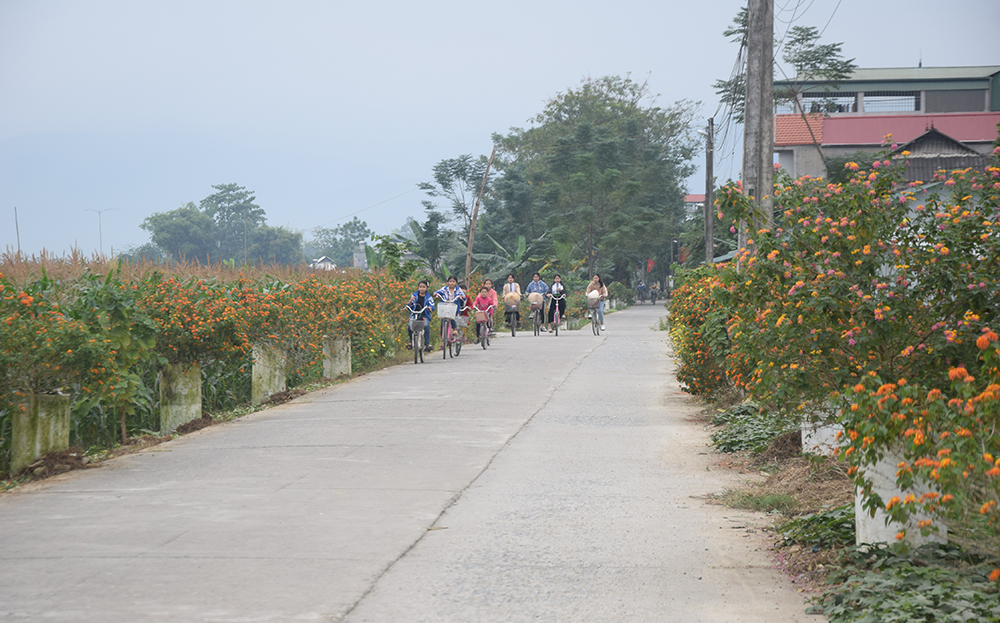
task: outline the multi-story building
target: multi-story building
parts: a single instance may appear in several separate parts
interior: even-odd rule
[[[827,177],[826,160],[860,152],[875,153],[882,149],[887,136],[901,149],[911,151],[908,179],[930,180],[934,170],[984,166],[997,138],[1000,121],[1000,66],[857,69],[833,90],[823,83],[807,80],[774,81],[776,92],[792,90],[796,92],[795,102],[787,101],[777,105],[774,122],[775,146],[779,164],[794,176]]]

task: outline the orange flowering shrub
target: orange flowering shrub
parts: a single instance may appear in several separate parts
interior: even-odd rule
[[[75,255],[71,262],[54,266],[64,279],[57,283],[19,259],[14,267],[23,275],[18,286],[0,274],[0,445],[0,472],[9,449],[10,410],[16,402],[16,392],[65,390],[72,395],[72,441],[84,446],[113,443],[118,434],[155,426],[155,394],[153,387],[157,363],[202,361],[205,408],[229,408],[249,398],[249,352],[254,343],[281,346],[288,355],[290,383],[320,377],[323,335],[347,337],[351,341],[354,370],[368,369],[401,347],[406,334],[404,305],[417,284],[380,272],[297,273],[284,267],[275,271],[279,278],[246,267],[243,274],[195,266],[172,267],[176,274],[164,274],[162,266],[148,271],[107,267],[108,278],[98,277]]]
[[[725,361],[729,346],[724,324],[728,315],[713,293],[723,285],[714,268],[702,268],[697,270],[680,272],[668,306],[669,330],[674,351],[680,361],[677,376],[682,385],[682,390],[695,395],[709,397],[729,384],[726,376]]]
[[[821,179],[777,177],[774,191],[775,225],[752,233],[752,251],[743,251],[738,267],[719,272],[725,287],[715,291],[731,317],[727,323],[732,344],[726,372],[753,399],[791,417],[813,408],[838,413],[848,433],[843,454],[869,507],[881,506],[901,516],[918,507],[942,514],[957,525],[953,532],[984,530],[995,536],[996,492],[993,479],[1000,471],[995,464],[985,465],[984,454],[997,455],[996,364],[992,354],[1000,318],[1000,168],[996,159],[986,171],[960,170],[939,174],[931,186],[904,183],[905,154],[878,157],[867,171],[858,170],[847,184],[830,184]],[[906,491],[918,480],[936,487],[937,498],[878,500],[859,469],[898,448],[907,449],[908,463],[900,468],[899,483]],[[747,218],[753,211],[735,184],[720,194],[731,214]],[[968,520],[974,515],[991,528]]]
[[[1000,557],[1000,436],[996,433],[1000,418],[1000,343],[994,331],[985,328],[977,342],[980,349],[980,377],[973,377],[964,366],[952,368],[946,376],[950,381],[943,390],[905,381],[885,382],[876,375],[868,376],[846,392],[855,410],[846,431],[845,450],[851,473],[857,472],[858,466],[877,461],[889,440],[901,451],[904,460],[897,465],[897,482],[904,491],[922,483],[928,489],[919,495],[911,494],[883,502],[886,512],[897,521],[902,522],[919,510],[931,517],[920,522],[918,527],[925,533],[936,528],[936,522],[941,519],[947,525],[950,539],[973,551]]]
[[[17,288],[0,273],[0,390],[8,401],[12,392],[33,393],[50,393],[78,382],[104,385],[109,381],[113,357],[108,338],[92,334],[89,325],[70,316],[61,300],[64,294],[56,282],[44,277]]]
[[[250,350],[246,309],[231,294],[230,288],[213,280],[191,278],[186,280],[154,274],[152,279],[140,286],[142,294],[137,304],[156,324],[156,350],[168,363],[182,363],[241,356]]]

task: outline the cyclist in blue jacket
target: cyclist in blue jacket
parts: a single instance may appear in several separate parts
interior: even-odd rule
[[[466,295],[462,289],[458,285],[457,278],[452,276],[447,279],[446,286],[433,293],[443,302],[458,303],[457,311],[460,311],[466,304]],[[457,330],[457,325],[456,321],[453,317],[450,321],[453,330]]]
[[[543,281],[542,281],[539,273],[535,272],[532,277],[532,281],[526,286],[525,292],[526,296],[535,293],[542,295],[542,300],[544,305],[544,295],[549,294],[549,286]],[[540,328],[544,331],[546,331],[545,325]]]
[[[433,297],[428,293],[429,283],[425,280],[419,280],[417,291],[413,292],[407,306],[409,309],[419,312],[423,309],[421,315],[425,318],[424,329],[424,343],[426,352],[431,352],[430,339],[430,326],[431,314],[434,307]],[[412,349],[412,330],[407,322],[407,328],[410,340],[407,344],[407,349]]]

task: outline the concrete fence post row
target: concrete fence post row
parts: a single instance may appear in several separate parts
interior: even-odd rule
[[[28,393],[15,407],[12,422],[11,459],[10,472],[15,473],[45,454],[68,450],[70,433],[70,396]],[[172,432],[185,423],[202,417],[202,379],[200,363],[178,363],[164,365],[158,373],[161,435]],[[255,346],[253,350],[252,383],[252,403],[259,404],[274,394],[286,390],[286,355],[280,347],[268,346]],[[352,373],[350,339],[341,337],[322,336],[324,373],[326,379]]]

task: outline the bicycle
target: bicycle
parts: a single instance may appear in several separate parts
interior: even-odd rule
[[[517,323],[517,319],[516,315],[519,308],[518,304],[505,303],[506,320],[510,328],[512,337],[516,337]]]
[[[441,345],[443,359],[446,360],[449,356],[453,357],[460,354],[461,346],[461,338],[457,329],[453,329],[452,322],[456,318],[458,310],[458,303],[455,301],[446,301],[442,300],[437,306],[438,317],[441,321],[441,334],[442,338]]]
[[[495,306],[491,305],[485,310],[474,310],[477,328],[477,338],[484,351],[490,344],[490,332],[491,328],[489,324],[490,313]]]
[[[598,312],[601,298],[592,299],[588,298],[589,313],[592,320],[592,329],[595,336],[599,336],[600,334],[601,326]]]
[[[536,300],[532,300],[533,293],[529,295],[529,303],[531,314],[531,318],[534,336],[539,336],[541,327],[543,326],[543,300],[539,292]]]
[[[638,289],[637,290],[637,298],[639,302],[639,304],[644,304],[646,299],[646,292],[644,288],[640,288]]]
[[[656,304],[656,302],[657,296],[659,291],[656,289],[651,289],[650,294],[651,300],[651,304]]]
[[[403,307],[410,312],[409,325],[411,332],[411,345],[414,355],[414,363],[423,363],[424,359],[423,357],[425,345],[424,344],[424,330],[425,326],[428,321],[423,315],[426,310],[431,309],[430,306],[425,306],[422,310],[417,311],[407,305]]]
[[[553,331],[555,336],[558,336],[559,328],[561,321],[560,307],[559,302],[565,299],[565,294],[556,297],[550,294],[549,293],[550,306],[554,305],[553,320]]]

